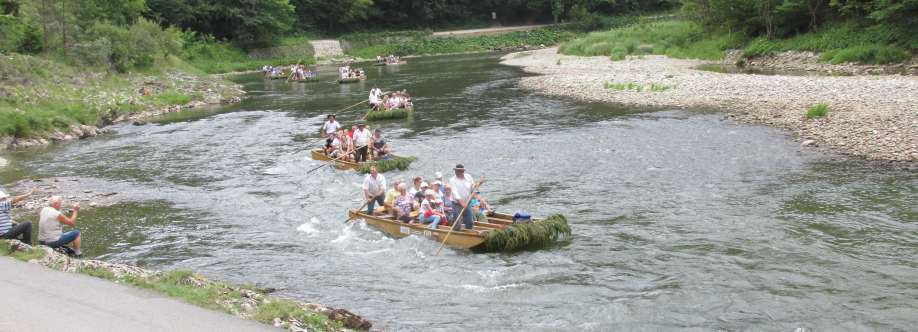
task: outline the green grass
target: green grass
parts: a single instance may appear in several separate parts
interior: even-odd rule
[[[619,91],[628,91],[641,92],[646,89],[653,92],[663,92],[668,90],[673,87],[656,83],[652,83],[648,86],[641,84],[633,82],[624,83],[604,82],[604,88]]]
[[[94,124],[98,119],[99,113],[91,110],[85,105],[77,102],[57,101],[52,100],[34,104],[16,105],[0,101],[0,136],[34,137],[55,129],[65,129],[71,124]]]
[[[263,65],[287,65],[296,63],[311,64],[315,63],[314,57],[310,56],[291,56],[267,59],[258,59],[252,58],[241,49],[231,44],[219,42],[207,42],[201,41],[189,45],[183,52],[183,58],[187,60],[190,64],[206,73],[210,74],[252,70],[260,70]],[[295,37],[290,39],[285,39],[285,42],[292,44],[306,42],[305,39],[299,39]]]
[[[650,90],[654,92],[663,92],[668,90],[672,88],[669,86],[664,85],[655,83],[652,83],[650,87]]]
[[[632,91],[639,92],[643,91],[644,87],[643,85],[631,82],[627,83],[620,83],[606,82],[604,88],[619,91]]]
[[[559,51],[564,54],[584,56],[608,56],[613,60],[621,60],[630,55],[661,54],[676,58],[692,58],[714,60],[722,58],[724,50],[739,46],[740,39],[738,35],[726,33],[705,31],[699,24],[693,22],[681,20],[671,20],[632,25],[601,32],[593,32],[584,37],[573,40],[562,44]]]
[[[393,54],[402,56],[409,55],[442,54],[472,52],[477,52],[523,46],[556,45],[564,41],[572,39],[580,35],[580,33],[559,27],[548,27],[529,31],[520,31],[503,34],[462,37],[433,37],[429,31],[414,31],[393,33],[374,39],[370,36],[365,36],[361,34],[349,35],[341,38],[351,43],[352,48],[346,52],[355,57],[371,59],[384,54]]]
[[[4,240],[5,241],[0,241],[0,256],[9,256],[21,261],[27,262],[33,259],[39,260],[45,257],[46,253],[45,251],[37,248],[31,248],[27,251],[19,251],[11,252],[8,242]]]
[[[146,99],[152,104],[156,106],[177,105],[182,105],[187,104],[192,101],[194,97],[189,95],[173,91],[168,91],[143,97]]]
[[[0,62],[0,136],[10,136],[22,138],[46,137],[52,131],[65,129],[71,125],[99,125],[103,117],[135,113],[153,108],[185,104],[203,97],[200,92],[182,93],[176,90],[181,82],[171,81],[171,75],[177,73],[183,76],[197,76],[202,81],[214,81],[209,77],[201,77],[205,73],[176,57],[162,58],[156,66],[128,73],[117,73],[106,68],[80,67],[50,56],[14,54],[6,54]],[[137,90],[152,77],[165,86],[164,91],[141,97]],[[227,90],[218,90],[217,93],[232,93]],[[209,86],[222,89],[224,85]]]
[[[747,58],[777,53],[782,51],[795,50],[821,52],[823,61],[837,64],[847,62],[870,64],[881,64],[896,63],[908,60],[911,56],[910,51],[918,51],[918,28],[913,28],[911,32],[908,27],[896,27],[880,25],[867,26],[860,22],[851,21],[838,23],[826,26],[815,32],[800,35],[784,39],[769,40],[761,38],[752,41],[743,49],[743,56]]]
[[[317,331],[330,331],[339,330],[344,327],[340,322],[328,320],[325,316],[312,312],[301,309],[299,305],[292,301],[279,299],[267,302],[259,306],[253,318],[254,320],[268,324],[273,324],[275,318],[279,318],[286,323],[291,317],[311,327]]]
[[[828,116],[829,110],[829,106],[827,103],[821,102],[809,108],[806,113],[806,116],[808,119],[819,118]]]

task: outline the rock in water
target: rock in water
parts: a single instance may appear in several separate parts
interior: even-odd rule
[[[815,140],[806,140],[802,142],[801,145],[802,146],[806,147],[807,146],[811,146],[815,144],[816,143]]]

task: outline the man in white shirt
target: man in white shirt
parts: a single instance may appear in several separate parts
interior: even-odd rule
[[[353,134],[354,143],[356,147],[356,154],[355,158],[356,162],[360,162],[367,161],[368,155],[368,146],[371,142],[372,134],[369,129],[366,128],[366,124],[361,121],[358,124],[358,128]]]
[[[62,204],[62,200],[60,196],[52,196],[50,200],[50,206],[44,207],[39,213],[39,232],[38,239],[40,244],[55,248],[61,247],[66,245],[72,243],[74,255],[79,256],[83,255],[80,249],[81,243],[81,238],[80,231],[74,228],[71,232],[62,233],[62,225],[75,226],[80,206],[78,202],[73,205],[73,211],[70,217],[67,217],[60,212]]]
[[[328,137],[334,137],[335,134],[340,126],[340,125],[336,120],[336,114],[329,114],[327,117],[327,122],[324,123],[322,129],[322,134],[321,132],[323,138]]]
[[[374,88],[370,90],[368,100],[369,100],[369,104],[371,108],[376,109],[377,104],[379,103],[379,99],[377,94],[376,93],[376,89],[374,86]]]
[[[370,167],[370,173],[365,178],[363,185],[364,197],[367,202],[367,214],[372,215],[376,204],[384,205],[385,193],[387,185],[385,177],[381,174],[379,174],[375,165]]]
[[[466,200],[470,197],[474,187],[474,180],[472,176],[465,173],[465,169],[462,164],[458,164],[454,169],[454,176],[449,180],[449,184],[452,189],[453,194],[458,197],[454,209],[464,210],[462,216],[463,224],[466,229],[472,229],[473,225],[473,217],[472,212],[469,208],[465,208],[467,204]],[[458,230],[458,222],[454,227]]]

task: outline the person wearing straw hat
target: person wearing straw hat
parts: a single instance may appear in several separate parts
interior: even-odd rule
[[[333,137],[337,131],[341,126],[336,120],[336,115],[333,113],[327,116],[327,121],[323,125],[321,135],[322,133],[322,137]]]
[[[356,151],[355,162],[361,162],[368,161],[368,153],[369,149],[368,147],[371,142],[372,134],[370,130],[366,126],[366,122],[360,121],[357,125],[357,129],[353,135],[354,143],[356,147]]]
[[[13,221],[11,213],[12,205],[19,202],[32,195],[36,191],[33,189],[27,193],[22,195],[12,197],[2,190],[0,190],[0,237],[7,239],[18,239],[22,242],[31,245],[31,232],[32,226],[31,222],[26,221],[18,223]]]
[[[473,177],[465,172],[465,167],[461,164],[457,164],[454,168],[454,176],[448,181],[456,200],[454,205],[454,209],[464,210],[462,214],[463,226],[467,229],[472,229],[473,225],[473,217],[471,209],[467,208],[465,199],[468,199],[472,194],[475,184]],[[453,226],[458,228],[458,224]]]

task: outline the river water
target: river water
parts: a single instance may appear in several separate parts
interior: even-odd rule
[[[182,114],[145,126],[120,125],[102,137],[10,156],[12,169],[0,173],[4,184],[26,176],[78,176],[143,201],[87,211],[79,220],[89,256],[161,269],[192,269],[216,279],[280,289],[280,295],[346,308],[373,321],[378,328],[397,330],[734,330],[913,330],[918,322],[918,176],[914,170],[803,150],[787,134],[765,127],[732,123],[714,111],[637,109],[588,104],[533,95],[516,87],[521,70],[499,65],[497,54],[412,59],[404,67],[368,67],[370,81],[352,85],[331,84],[331,70],[320,83],[288,84],[252,76],[239,77],[251,97],[240,104],[212,111]],[[301,135],[312,137],[327,113],[359,101],[375,83],[385,91],[405,88],[413,94],[418,112],[411,120],[381,123],[397,153],[420,157],[408,171],[385,174],[390,179],[450,171],[453,165],[462,162],[473,176],[488,176],[482,193],[503,212],[527,211],[540,216],[558,212],[567,215],[575,236],[547,250],[502,254],[477,254],[449,249],[435,258],[436,243],[421,238],[391,239],[362,223],[345,224],[345,209],[359,206],[361,175],[325,168],[308,175],[305,171],[320,164],[309,159]],[[338,118],[347,124],[361,114],[344,112]]]

